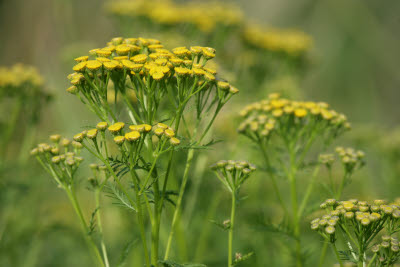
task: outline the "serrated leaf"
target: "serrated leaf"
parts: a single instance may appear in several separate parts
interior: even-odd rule
[[[92,235],[95,231],[96,225],[96,216],[95,218],[97,211],[98,213],[99,207],[95,207],[97,208],[92,212],[91,217],[89,224],[88,235]]]
[[[128,199],[127,198],[113,183],[109,182],[106,187],[106,195],[114,200],[113,204],[116,205],[124,207],[132,211],[136,212],[136,206],[132,206]]]
[[[267,221],[268,222],[258,222],[256,226],[255,227],[256,230],[261,231],[265,231],[279,234],[295,239],[295,237],[291,228],[288,224],[283,221],[281,223],[277,224]]]
[[[252,252],[249,252],[251,253],[248,253],[239,257],[236,258],[233,263],[232,266],[235,266],[240,263],[247,260],[256,253]]]
[[[207,267],[206,265],[202,264],[192,263],[188,263],[182,264],[178,263],[168,260],[167,261],[161,260],[163,261],[159,261],[159,263],[163,264],[164,267]]]
[[[218,143],[222,142],[224,140],[216,140],[212,139],[212,140],[205,144],[201,145],[196,142],[185,145],[181,145],[176,148],[178,150],[198,149],[207,149],[211,146]]]
[[[120,256],[117,267],[122,267],[126,264],[126,260],[128,256],[130,251],[136,243],[139,240],[136,238],[126,244]]]
[[[220,228],[225,231],[230,229],[230,222],[228,223],[221,223],[214,220],[210,220],[210,222],[214,224]]]

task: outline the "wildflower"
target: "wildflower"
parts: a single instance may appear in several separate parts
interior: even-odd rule
[[[97,129],[101,131],[105,131],[107,129],[108,125],[108,123],[106,122],[99,122],[96,126]]]
[[[86,62],[86,67],[90,70],[95,71],[101,68],[102,64],[102,63],[96,60],[90,60]]]
[[[125,134],[125,139],[130,142],[131,142],[135,141],[139,139],[141,135],[140,134],[138,131],[132,131],[130,132]]]
[[[169,139],[171,140],[170,141],[171,145],[176,146],[178,146],[180,144],[180,140],[174,137],[173,137]]]
[[[171,138],[175,136],[175,132],[174,131],[170,129],[166,129],[164,132],[167,137]]]
[[[58,143],[60,141],[61,137],[61,135],[57,134],[52,135],[50,136],[50,140],[54,142],[54,143]]]
[[[125,124],[122,122],[118,122],[108,127],[108,129],[109,131],[114,134],[118,133],[124,128]]]
[[[125,139],[125,137],[123,136],[117,136],[115,137],[114,138],[114,142],[118,145],[122,145],[124,143]]]
[[[94,128],[96,129],[89,130],[86,135],[89,139],[95,139],[97,135],[98,131],[98,129]]]

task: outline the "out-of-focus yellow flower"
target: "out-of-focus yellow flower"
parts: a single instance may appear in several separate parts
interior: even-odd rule
[[[244,40],[250,44],[263,49],[274,52],[283,52],[288,54],[292,56],[298,56],[303,54],[311,49],[313,42],[311,37],[305,33],[300,31],[288,29],[280,29],[269,27],[264,28],[258,25],[251,24],[246,26],[243,35]]]

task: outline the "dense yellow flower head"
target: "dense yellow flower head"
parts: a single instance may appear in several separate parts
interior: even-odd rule
[[[196,1],[195,3],[189,2],[182,2],[178,4],[171,0],[157,0],[153,1],[141,0],[132,1],[122,0],[110,2],[106,5],[106,9],[111,13],[120,16],[132,17],[134,18],[145,17],[155,24],[175,25],[182,24],[189,24],[194,25],[200,30],[204,32],[211,32],[217,25],[236,26],[243,22],[243,15],[239,7],[225,3],[211,2],[206,1],[204,2]]]
[[[43,86],[44,81],[42,76],[39,74],[38,70],[34,67],[21,64],[16,64],[10,67],[6,67],[0,66],[0,87],[19,87],[25,85],[23,84],[39,87]]]
[[[244,40],[250,44],[257,47],[270,51],[275,52],[284,52],[290,55],[294,56],[301,55],[309,50],[312,46],[312,38],[304,32],[293,30],[286,29],[266,28],[256,25],[248,25],[245,29],[243,35]]]
[[[297,138],[299,133],[305,135],[315,131],[321,134],[326,133],[334,137],[346,130],[351,128],[345,116],[329,108],[326,103],[294,101],[280,97],[278,94],[275,93],[270,95],[268,99],[253,103],[245,107],[240,113],[243,119],[239,127],[239,132],[251,138],[256,140],[264,136],[266,137],[275,132],[278,135],[285,136],[285,138]],[[314,112],[316,108],[320,112]]]

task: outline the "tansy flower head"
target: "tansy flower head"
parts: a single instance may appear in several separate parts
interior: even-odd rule
[[[96,60],[90,60],[86,62],[86,67],[90,70],[94,71],[100,69],[102,67],[102,63]]]
[[[106,122],[99,122],[96,126],[97,129],[101,131],[105,131],[107,129],[108,125],[108,123]]]
[[[108,129],[109,131],[114,134],[118,133],[124,128],[125,124],[122,122],[118,122],[108,127]]]
[[[123,136],[117,136],[115,137],[114,138],[114,142],[118,145],[122,145],[124,143],[125,139],[125,137]]]
[[[130,142],[131,142],[135,141],[139,139],[141,135],[140,134],[138,131],[132,131],[125,134],[125,139]]]

